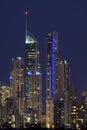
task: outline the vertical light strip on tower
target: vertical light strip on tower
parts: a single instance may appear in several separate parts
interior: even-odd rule
[[[52,67],[52,81],[51,79],[52,83],[52,89],[51,93],[52,95],[52,99],[54,99],[54,93],[55,81],[54,82],[55,78],[55,73],[54,75],[55,67],[55,53],[54,55],[55,47],[55,39],[56,38],[52,37],[52,57],[51,61]]]

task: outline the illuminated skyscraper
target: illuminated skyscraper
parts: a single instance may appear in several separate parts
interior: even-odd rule
[[[61,56],[59,54],[58,56],[57,64],[56,79],[56,85],[55,92],[54,107],[54,124],[56,128],[61,127],[59,126],[63,126],[64,122],[64,80],[65,82],[64,77],[64,62]]]
[[[12,57],[12,67],[11,72],[10,76],[11,74],[10,79],[11,93],[11,97],[14,97],[16,101],[16,106],[18,110],[20,115],[24,114],[23,113],[24,107],[24,61],[21,57],[17,57],[17,59],[13,59]]]
[[[55,90],[57,87],[57,81],[58,83],[56,76],[57,78],[57,71],[58,67],[57,67],[58,51],[58,33],[56,32],[52,32],[54,33],[49,33],[47,37],[46,50],[46,77],[47,75],[46,80],[46,125],[48,128],[54,125],[54,102],[55,94]]]
[[[27,30],[27,20],[26,22],[26,27],[25,42],[25,48],[26,46],[25,53],[25,84],[26,90],[25,94],[26,98],[26,108],[29,109],[31,109],[29,110],[33,113],[32,115],[34,116],[30,117],[30,123],[37,123],[41,121],[42,105],[42,76],[40,68],[39,55],[40,53],[38,49],[38,42],[34,36]],[[26,14],[26,18],[27,18],[27,14],[25,13]]]
[[[70,65],[65,59],[64,61],[64,126],[68,128],[70,127],[70,98],[71,94],[70,96],[71,90],[71,79],[70,78],[71,74],[71,70]]]
[[[56,125],[60,127],[60,126],[64,125],[68,125],[69,123],[69,115],[67,114],[68,112],[69,99],[69,95],[70,87],[69,89],[70,83],[70,66],[68,62],[67,64],[67,61],[62,59],[58,52],[58,33],[56,32],[52,32],[54,33],[49,33],[47,37],[47,42],[46,47],[47,45],[46,56],[46,88],[46,126],[49,127],[56,126]]]
[[[71,94],[70,96],[71,90],[71,79],[70,75],[71,77],[70,65],[66,60],[62,59],[62,57],[58,55],[57,68],[58,66],[57,71],[56,84],[57,84],[55,88],[55,93],[54,91],[55,96],[54,101],[54,123],[56,128],[65,126],[66,127],[70,127],[70,107],[69,109],[70,105],[70,98]]]
[[[7,117],[8,119],[7,114],[6,101],[7,100],[5,99],[10,97],[10,87],[8,86],[0,86],[0,126],[9,120],[7,120]]]

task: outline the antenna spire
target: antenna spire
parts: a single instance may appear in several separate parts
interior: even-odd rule
[[[27,17],[29,13],[28,11],[24,11],[26,12],[24,13],[26,17],[26,27],[25,34],[25,38],[27,35]]]

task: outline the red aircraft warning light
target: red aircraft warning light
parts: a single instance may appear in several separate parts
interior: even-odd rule
[[[28,15],[28,11],[25,11],[25,15],[27,16]]]

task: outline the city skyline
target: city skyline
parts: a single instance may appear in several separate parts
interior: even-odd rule
[[[29,0],[19,2],[17,1],[13,2],[9,0],[9,2],[1,2],[0,8],[1,12],[1,20],[0,29],[1,27],[0,36],[1,46],[0,50],[1,54],[0,56],[1,60],[0,81],[0,128],[61,128],[68,129],[68,128],[80,130],[83,128],[87,128],[87,99],[86,74],[86,46],[85,44],[87,39],[85,38],[86,32],[87,22],[85,1],[83,4],[81,1],[77,2],[63,1],[63,3],[57,0],[54,2],[49,0],[42,2],[39,0],[37,2]]]
[[[44,54],[43,49],[45,49],[44,43],[46,46],[46,37],[49,32],[53,32],[55,29],[58,33],[58,34],[59,51],[63,58],[67,60],[71,65],[71,69],[75,87],[76,87],[78,92],[81,94],[82,90],[86,88],[87,85],[86,80],[87,76],[86,71],[87,60],[86,62],[86,46],[87,38],[86,40],[87,27],[86,23],[87,21],[87,17],[86,15],[87,11],[86,6],[86,2],[80,2],[82,1],[77,2],[63,1],[63,3],[56,0],[54,3],[53,0],[49,1],[40,2],[40,0],[36,1],[38,2],[28,0],[19,2],[17,1],[11,2],[11,0],[7,1],[9,2],[4,1],[0,3],[0,13],[1,17],[0,26],[1,30],[0,31],[0,36],[1,46],[0,50],[1,54],[0,55],[1,63],[0,76],[0,80],[1,84],[6,85],[10,84],[9,83],[10,70],[11,62],[11,58],[14,57],[12,58],[19,56],[24,57],[24,43],[25,37],[24,39],[25,31],[25,18],[24,13],[27,8],[29,11],[28,21],[29,23],[29,31],[32,32],[39,41],[39,45],[43,61],[41,61],[42,66],[40,67],[44,68]],[[43,73],[45,73],[44,70]]]

